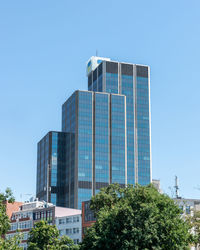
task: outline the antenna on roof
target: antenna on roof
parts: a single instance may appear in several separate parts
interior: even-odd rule
[[[98,50],[96,48],[96,58],[98,55]]]
[[[175,191],[175,198],[179,198],[179,189],[178,182],[178,178],[179,177],[175,176],[175,187],[174,185]]]

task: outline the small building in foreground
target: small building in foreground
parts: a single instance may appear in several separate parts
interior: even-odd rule
[[[81,214],[81,210],[75,209],[66,208],[60,207],[55,207],[55,212],[56,216],[55,220],[55,224],[59,231],[60,236],[66,235],[70,237],[74,242],[76,244],[80,243],[82,238]]]
[[[8,240],[17,234],[21,233],[23,234],[23,238],[20,244],[21,247],[25,250],[27,249],[27,242],[29,235],[30,230],[34,227],[35,223],[39,222],[41,220],[47,221],[49,225],[56,225],[61,235],[66,235],[73,239],[74,243],[78,244],[81,240],[81,210],[72,209],[61,207],[57,207],[51,203],[47,203],[43,201],[39,201],[36,199],[32,202],[26,202],[21,205],[17,211],[13,212],[10,221],[11,226],[9,231],[7,232],[6,237]],[[69,221],[73,221],[71,223],[67,223],[69,217]]]

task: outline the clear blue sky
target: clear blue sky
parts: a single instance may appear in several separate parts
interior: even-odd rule
[[[175,1],[145,0],[140,1],[130,0],[103,0],[99,1],[85,0],[74,1],[62,0],[39,0],[29,1],[25,0],[11,1],[0,1],[0,147],[0,190],[4,190],[8,186],[12,188],[17,199],[23,194],[23,199],[27,198],[26,193],[35,194],[36,172],[36,156],[37,142],[50,130],[61,130],[61,106],[68,97],[77,89],[87,89],[87,81],[85,73],[85,62],[98,51],[98,55],[116,60],[151,65],[151,98],[152,120],[152,156],[153,178],[161,179],[161,185],[164,191],[170,194],[169,186],[174,187],[174,174],[178,175],[180,182],[180,194],[185,197],[200,198],[200,191],[194,188],[200,186],[200,112],[200,1],[179,0]]]

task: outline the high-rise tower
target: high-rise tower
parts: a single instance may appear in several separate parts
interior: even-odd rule
[[[150,123],[150,92],[149,67],[145,66],[112,61],[108,58],[93,57],[87,62],[88,91],[75,91],[72,95],[62,106],[62,131],[59,138],[62,138],[62,145],[57,152],[52,158],[54,161],[54,181],[56,177],[56,188],[51,175],[53,173],[46,168],[52,169],[53,163],[50,159],[48,166],[44,161],[43,166],[38,164],[38,171],[42,172],[43,167],[45,174],[42,181],[39,172],[37,175],[37,190],[42,190],[42,186],[49,187],[48,196],[41,192],[37,192],[38,199],[49,197],[49,201],[54,201],[56,205],[64,204],[66,207],[77,208],[81,208],[81,202],[88,200],[99,191],[101,187],[105,187],[111,183],[118,183],[123,186],[138,183],[145,186],[151,182],[151,146]],[[61,150],[62,152],[62,161],[57,160],[57,166],[55,160]],[[41,141],[38,145],[38,155],[42,155],[41,150]],[[58,172],[63,174],[58,176]],[[58,143],[54,140],[54,144]]]
[[[88,86],[88,90],[102,92],[120,94],[126,96],[126,131],[127,145],[126,149],[127,157],[127,184],[133,184],[138,183],[142,185],[145,185],[151,182],[151,132],[150,125],[151,127],[150,104],[150,70],[148,66],[126,63],[112,61],[109,59],[93,57],[87,63]]]

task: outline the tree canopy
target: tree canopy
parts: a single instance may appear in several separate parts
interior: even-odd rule
[[[171,198],[166,195],[160,193],[151,185],[145,187],[141,186],[134,187],[130,185],[125,188],[120,188],[120,186],[116,184],[111,185],[102,189],[97,195],[92,198],[90,207],[94,212],[97,220],[91,228],[89,228],[83,240],[81,247],[82,250],[87,249],[110,249],[114,250],[145,249],[164,249],[168,250],[179,249],[187,249],[188,246],[191,240],[190,227],[188,223],[181,218],[181,211]]]
[[[3,249],[12,250],[17,250],[22,249],[19,245],[21,239],[21,235],[14,236],[12,239],[8,240],[3,238],[3,237],[10,228],[10,222],[9,218],[6,213],[6,202],[12,203],[15,201],[14,197],[10,188],[7,188],[5,191],[0,193],[0,250],[5,250]]]
[[[17,234],[19,235],[16,235],[10,239],[8,240],[9,239],[0,238],[0,250],[23,250],[23,248],[19,246],[20,243],[22,239],[22,235],[21,234]]]
[[[5,202],[8,201],[10,203],[14,202],[14,198],[12,192],[10,188],[7,188],[3,194],[1,191],[0,196],[0,237],[6,233],[9,230],[10,226],[9,219],[6,213],[6,206]]]
[[[56,250],[61,250],[68,249],[72,250],[79,249],[79,246],[75,245],[73,241],[73,240],[66,236],[59,237],[59,232],[55,225],[50,225],[45,221],[41,221],[36,223],[34,228],[32,228],[29,234],[28,243],[28,249],[31,250],[51,250],[49,249]]]

